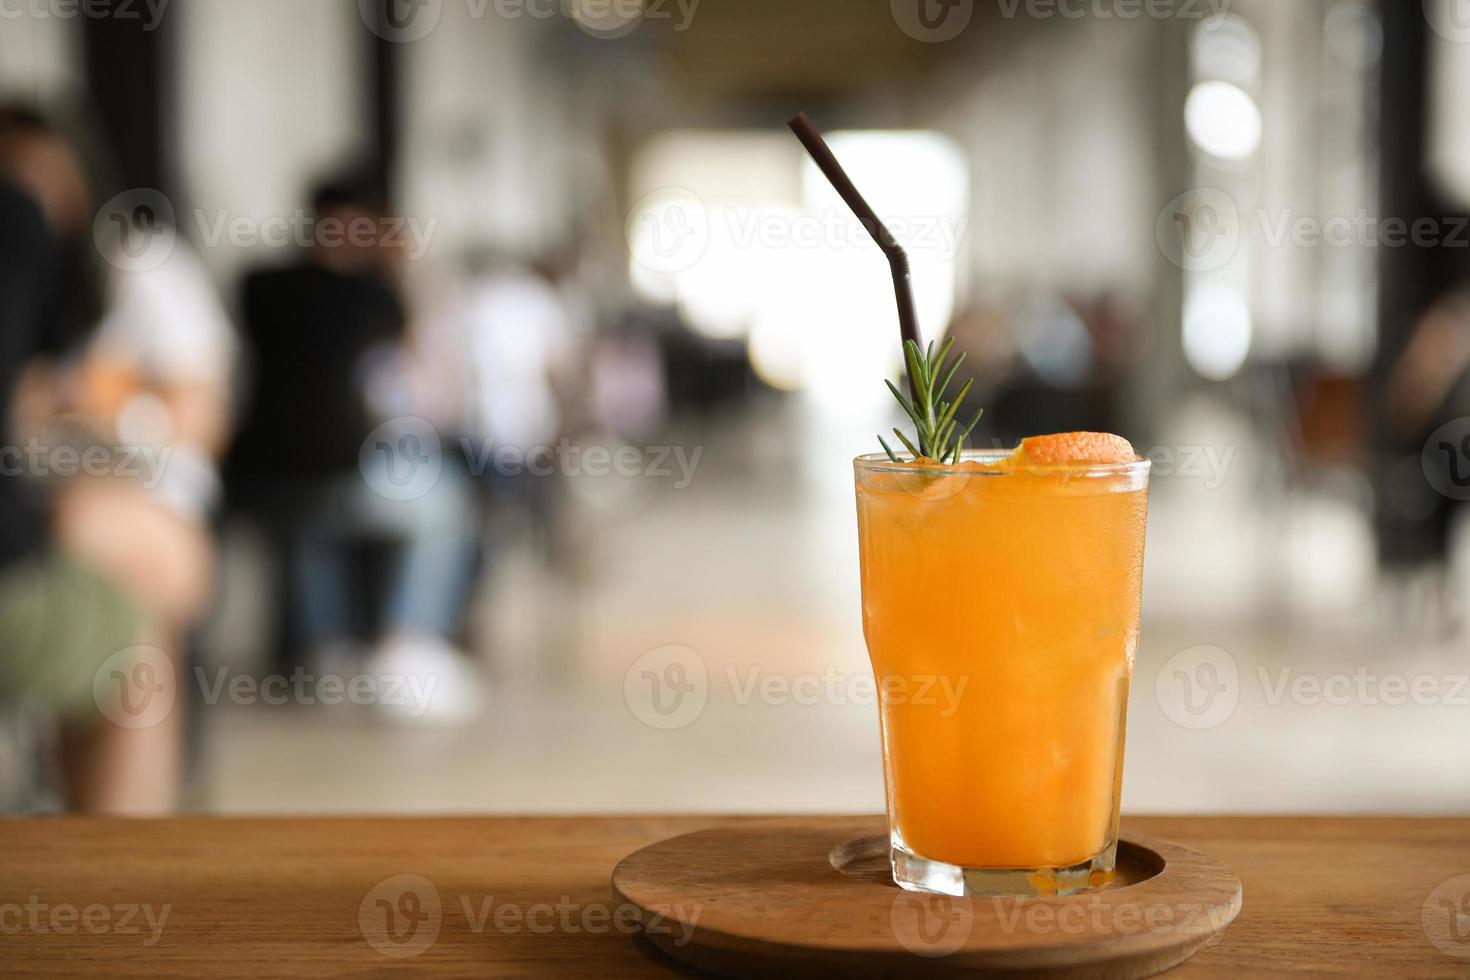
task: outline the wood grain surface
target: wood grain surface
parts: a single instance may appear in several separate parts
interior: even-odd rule
[[[1224,863],[1183,845],[1135,834],[1119,846],[1119,881],[1089,893],[1039,898],[955,898],[902,891],[887,876],[870,874],[873,856],[886,865],[890,843],[884,818],[835,818],[825,824],[777,821],[693,832],[635,851],[613,870],[615,898],[640,908],[649,941],[677,961],[734,978],[788,977],[792,980],[893,980],[1025,976],[1034,980],[1139,980],[1177,965],[1212,940],[1234,920],[1241,906],[1241,883]]]
[[[627,933],[634,909],[618,907],[609,885],[612,869],[624,855],[665,838],[701,829],[746,824],[751,818],[628,817],[227,819],[201,818],[149,821],[55,818],[5,820],[0,835],[0,975],[7,976],[495,977],[624,978],[694,975]],[[1470,818],[1141,817],[1124,820],[1123,830],[1177,841],[1225,861],[1244,883],[1244,910],[1218,941],[1164,976],[1227,980],[1296,975],[1470,978]]]

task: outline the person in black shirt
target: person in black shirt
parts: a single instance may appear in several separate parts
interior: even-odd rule
[[[409,716],[459,714],[470,705],[466,665],[445,639],[457,626],[474,559],[473,518],[467,493],[449,472],[421,490],[402,493],[391,483],[401,462],[411,474],[414,460],[394,457],[400,444],[417,453],[418,434],[392,432],[396,421],[370,405],[373,379],[400,401],[403,387],[381,368],[407,361],[406,315],[393,287],[395,250],[382,233],[386,202],[370,181],[351,178],[325,184],[313,197],[315,232],[303,256],[289,267],[255,272],[244,281],[242,309],[255,369],[245,419],[229,460],[226,483],[236,503],[265,520],[290,568],[280,600],[295,611],[306,661],[315,669],[357,669],[354,588],[361,580],[352,560],[364,543],[387,543],[393,554],[382,621],[367,668],[434,675],[433,703],[409,705]]]

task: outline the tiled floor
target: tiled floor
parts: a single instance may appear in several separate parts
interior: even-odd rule
[[[860,683],[869,670],[860,632],[848,449],[863,437],[812,440],[833,450],[790,457],[780,417],[704,436],[709,444],[692,485],[680,491],[650,477],[602,485],[585,476],[573,495],[575,577],[552,572],[528,547],[509,548],[486,587],[478,618],[492,697],[482,717],[465,725],[431,728],[386,725],[369,707],[219,706],[207,710],[196,805],[225,812],[875,811],[883,805],[875,708]],[[1395,625],[1364,565],[1363,520],[1327,498],[1292,497],[1289,512],[1261,501],[1261,477],[1242,461],[1216,486],[1156,479],[1151,517],[1144,627],[1130,709],[1124,808],[1137,812],[1462,812],[1470,810],[1470,645],[1437,627]],[[670,719],[650,712],[641,671],[666,677],[660,648],[675,645],[680,665],[706,674],[704,707]]]

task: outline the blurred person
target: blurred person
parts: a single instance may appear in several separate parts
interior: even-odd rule
[[[472,438],[526,452],[551,445],[563,429],[563,409],[556,384],[572,370],[576,345],[587,328],[559,289],[559,270],[548,261],[524,266],[513,261],[491,262],[482,256],[474,259],[464,305],[465,337],[470,363],[470,394],[466,425]]]
[[[393,551],[386,608],[363,667],[368,673],[420,679],[428,701],[380,706],[403,716],[454,719],[473,713],[479,703],[480,685],[466,659],[451,643],[465,601],[473,559],[472,513],[454,460],[422,417],[419,364],[396,285],[397,255],[383,233],[387,196],[368,178],[352,175],[324,183],[312,196],[315,233],[303,256],[286,268],[255,272],[244,283],[243,314],[254,365],[248,411],[231,455],[229,470],[237,501],[272,525],[287,566],[291,601],[298,607],[307,653],[315,669],[352,669],[363,659],[354,640],[355,552],[365,542],[387,542]],[[421,463],[439,469],[430,486],[404,488],[399,478]]]
[[[1380,558],[1390,579],[1384,591],[1400,605],[1404,621],[1428,623],[1443,634],[1459,630],[1463,616],[1447,568],[1455,519],[1460,510],[1459,501],[1436,491],[1424,478],[1426,467],[1438,467],[1446,486],[1465,486],[1470,476],[1462,470],[1470,460],[1466,447],[1444,439],[1434,446],[1425,445],[1440,426],[1470,414],[1470,287],[1451,290],[1434,301],[1415,323],[1403,351],[1392,364],[1385,383],[1385,449],[1390,461],[1382,469],[1376,515]]]
[[[168,672],[177,685],[181,630],[198,615],[207,597],[210,568],[208,539],[119,467],[90,468],[81,474],[57,475],[67,458],[109,456],[107,436],[79,406],[76,342],[94,321],[97,305],[86,298],[102,294],[79,257],[89,254],[90,190],[84,167],[69,142],[40,117],[22,110],[0,108],[0,406],[16,443],[0,478],[0,658],[0,688],[8,702],[59,716],[62,771],[68,804],[79,810],[136,814],[167,812],[176,805],[180,782],[183,709],[177,698],[152,699]],[[134,709],[148,710],[161,708],[141,722]],[[18,444],[27,436],[25,464]]]

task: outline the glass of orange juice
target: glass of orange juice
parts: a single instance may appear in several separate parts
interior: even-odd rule
[[[894,462],[882,452],[855,459],[864,631],[878,688],[894,882],[905,888],[956,895],[1060,895],[1111,882],[1115,863],[1127,700],[1138,634],[1149,461],[1138,456],[1119,462],[1026,463],[1018,453],[967,451],[958,463]]]

